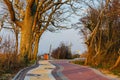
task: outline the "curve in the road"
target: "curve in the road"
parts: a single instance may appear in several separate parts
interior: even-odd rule
[[[52,61],[49,62],[56,66],[56,68],[52,71],[52,75],[57,79],[55,80],[68,80],[68,78],[64,76],[61,72],[62,72],[64,68],[58,64],[57,64]]]
[[[55,65],[56,66],[56,70],[55,68],[53,72],[52,71],[54,78],[55,76],[56,80],[111,80],[106,77],[98,74],[91,69],[87,67],[83,66],[76,65],[74,64],[68,63],[68,61],[52,61],[51,63]],[[63,77],[65,78],[60,78]]]

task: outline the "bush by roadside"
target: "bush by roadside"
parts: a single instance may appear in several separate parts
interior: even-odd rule
[[[84,61],[78,60],[74,60],[76,61],[71,61],[71,63],[82,65],[84,64]]]
[[[26,68],[24,67],[31,66],[33,64],[34,64],[35,61],[31,61],[27,63],[24,62],[20,60],[19,60],[18,56],[19,57],[18,55],[10,53],[3,53],[5,54],[0,54],[0,80],[11,80],[11,78],[13,78],[16,73],[21,69]]]
[[[0,80],[11,80],[18,71],[28,66],[32,66],[30,65],[34,64],[35,61],[29,61],[27,57],[25,57],[22,59],[19,58],[19,54],[16,52],[16,48],[14,42],[15,44],[14,40],[7,38],[9,39],[2,40],[4,41],[0,43]]]
[[[100,65],[96,66],[90,66],[89,64],[89,66],[98,70],[104,74],[108,76],[111,76],[113,78],[119,78],[120,80],[120,73],[118,69],[119,68],[113,69],[115,70],[110,70],[108,69],[109,65],[104,66]],[[80,65],[84,65],[85,63],[85,61],[77,60],[69,62],[71,63]]]

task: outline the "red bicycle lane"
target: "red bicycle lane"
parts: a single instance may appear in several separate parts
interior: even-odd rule
[[[102,75],[98,74],[88,67],[84,66],[82,66],[74,64],[68,63],[68,61],[52,61],[53,64],[56,65],[56,68],[61,67],[62,68],[60,72],[62,72],[60,73],[65,76],[64,77],[66,77],[66,79],[59,79],[61,78],[58,79],[58,77],[54,76],[56,79],[56,80],[111,80],[106,77]],[[59,75],[57,76],[62,77],[63,77],[63,76]],[[55,72],[54,70],[54,74],[57,74]],[[56,72],[58,70],[57,68]]]

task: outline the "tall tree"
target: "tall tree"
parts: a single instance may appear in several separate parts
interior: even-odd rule
[[[101,0],[103,1],[99,2],[99,6],[97,8],[92,6],[91,7],[88,3],[87,5],[89,5],[89,7],[88,13],[87,16],[83,17],[81,20],[81,21],[83,24],[85,28],[82,30],[85,34],[88,30],[89,32],[89,37],[87,37],[87,41],[86,42],[88,46],[88,54],[86,62],[86,64],[98,65],[97,66],[102,64],[103,66],[105,62],[107,64],[109,60],[113,60],[109,62],[109,64],[113,64],[112,65],[116,62],[115,66],[114,67],[118,66],[119,62],[119,57],[118,52],[120,45],[119,47],[120,42],[119,37],[120,37],[119,32],[120,34],[119,30],[120,28],[117,26],[120,24],[119,17],[120,19],[119,14],[119,0],[111,0],[113,1],[107,0]],[[88,36],[87,34],[84,35],[86,35]]]
[[[53,18],[53,14],[56,14],[54,13],[59,12],[58,16],[60,14],[62,13],[59,10],[61,6],[68,3],[68,5],[72,6],[74,8],[72,5],[74,1],[70,0],[46,0],[48,1],[44,0],[25,0],[27,1],[19,0],[3,0],[5,3],[7,7],[10,14],[10,18],[12,22],[18,26],[19,26],[21,34],[20,47],[20,56],[23,57],[24,55],[28,55],[31,60],[32,57],[32,53],[34,53],[34,59],[36,58],[35,56],[37,55],[38,49],[39,38],[41,37],[42,33],[46,30],[50,23],[53,25],[55,25],[51,19]]]

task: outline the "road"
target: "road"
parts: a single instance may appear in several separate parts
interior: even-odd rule
[[[39,61],[39,67],[38,67],[27,72],[25,76],[24,80],[119,80],[117,79],[111,79],[108,77],[107,77],[98,71],[94,69],[92,69],[86,66],[82,66],[70,63],[68,62],[70,61],[64,60],[53,60],[55,61],[51,60],[53,61],[46,60],[42,60],[44,61]]]
[[[58,67],[53,71],[53,74],[56,79],[57,80],[111,80],[109,79],[105,76],[99,72],[98,71],[94,71],[94,70],[88,67],[78,65],[70,63],[67,61],[52,61],[51,63],[55,65],[56,66]],[[59,75],[60,71],[62,74],[61,76],[61,74]],[[59,73],[57,72],[58,70],[59,72]]]

